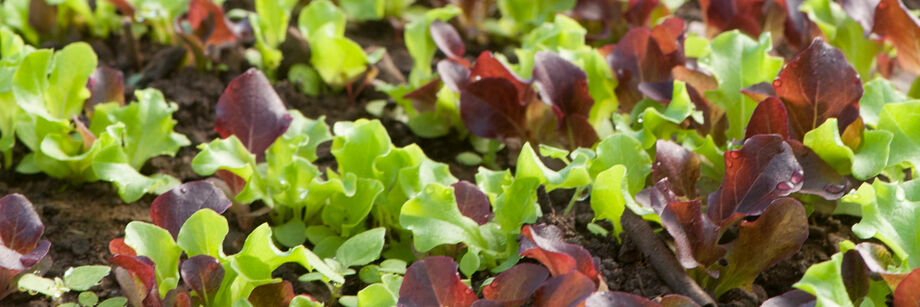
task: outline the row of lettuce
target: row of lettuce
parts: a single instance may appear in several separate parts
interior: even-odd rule
[[[442,305],[470,305],[476,297],[453,278],[458,268],[466,278],[481,270],[541,276],[521,297],[549,289],[584,289],[573,301],[604,302],[593,294],[601,283],[592,263],[573,247],[541,247],[566,251],[578,264],[572,270],[550,270],[550,280],[536,268],[515,269],[520,257],[533,257],[552,269],[549,259],[526,252],[539,244],[518,240],[541,215],[536,189],[576,189],[575,198],[589,193],[596,220],[608,219],[618,240],[625,209],[657,222],[673,237],[678,260],[701,285],[718,297],[736,287],[749,289],[760,272],[795,254],[808,237],[808,215],[817,208],[818,198],[838,200],[835,213],[862,216],[852,231],[862,239],[876,238],[884,244],[843,242],[830,261],[813,266],[796,286],[812,296],[791,292],[776,299],[816,300],[831,305],[884,304],[893,292],[895,302],[911,300],[919,281],[915,178],[919,140],[920,103],[899,92],[884,78],[862,83],[874,72],[884,77],[892,45],[901,69],[912,71],[909,51],[882,26],[848,17],[846,9],[830,1],[807,1],[788,16],[804,15],[823,32],[826,39],[798,41],[800,51],[787,63],[771,54],[773,39],[767,32],[752,40],[752,28],[718,34],[712,40],[686,34],[686,24],[675,17],[648,17],[609,47],[594,48],[586,43],[585,21],[553,13],[576,4],[554,8],[542,5],[529,6],[539,12],[508,20],[553,20],[542,24],[510,28],[528,29],[512,65],[501,55],[484,52],[473,63],[466,59],[462,36],[446,21],[458,15],[468,20],[468,8],[430,9],[405,27],[406,45],[415,62],[407,85],[376,84],[400,105],[410,129],[427,138],[447,134],[451,129],[471,136],[471,141],[488,157],[506,145],[521,151],[513,171],[480,168],[474,185],[451,176],[448,166],[431,160],[416,146],[394,147],[379,121],[338,122],[330,129],[322,120],[304,119],[296,110],[287,111],[270,84],[283,57],[278,49],[289,32],[286,19],[294,3],[256,1],[256,12],[248,16],[255,34],[255,50],[247,55],[268,77],[253,69],[231,82],[219,101],[216,128],[223,138],[201,145],[192,165],[197,174],[218,175],[237,204],[262,202],[271,208],[271,226],[256,227],[240,254],[225,256],[220,248],[227,222],[212,212],[172,214],[168,208],[150,214],[155,224],[133,223],[126,229],[126,239],[113,243],[113,261],[134,279],[129,301],[159,300],[164,305],[182,297],[217,306],[258,298],[253,293],[286,291],[269,273],[281,263],[293,261],[318,272],[302,276],[303,281],[321,280],[337,295],[345,276],[355,274],[370,285],[356,296],[335,297],[342,303],[387,305],[399,300],[426,300],[401,293],[408,282],[414,294],[452,290],[466,295],[434,295]],[[136,102],[120,106],[117,73],[98,68],[92,49],[82,42],[55,51],[31,48],[11,31],[2,30],[2,67],[10,78],[0,79],[0,117],[5,168],[17,138],[28,150],[15,169],[78,181],[111,181],[125,201],[138,200],[145,193],[161,194],[180,183],[167,175],[143,175],[138,171],[153,156],[171,155],[190,142],[172,130],[175,110],[156,90],[137,91]],[[346,18],[358,18],[357,6],[341,3],[342,10],[325,1],[313,1],[300,12],[297,32],[313,47],[310,64],[291,67],[287,76],[315,95],[326,85],[304,80],[320,80],[332,87],[349,87],[379,54],[369,60],[363,49],[344,36]],[[183,203],[184,196],[221,213],[230,205],[209,185],[210,195],[184,184],[159,197],[164,203]],[[194,2],[178,6],[164,20],[146,19],[163,42],[181,35],[170,21],[183,18],[185,7],[220,11],[220,3]],[[331,140],[336,166],[322,171],[314,164],[318,145]],[[876,20],[909,14],[898,1],[882,1],[873,10]],[[453,284],[424,291],[418,273]],[[34,260],[39,240],[11,249]],[[197,37],[206,45],[225,26],[232,33],[236,25],[215,25],[208,37]],[[557,171],[542,164],[541,156],[564,161],[565,167]],[[459,264],[444,259],[414,261],[428,255],[447,255]],[[447,57],[436,64],[436,78],[431,65],[438,49]],[[480,291],[489,300],[500,300],[488,285]],[[33,42],[28,31],[6,22]],[[274,247],[272,240],[290,248],[286,253]],[[862,33],[884,36],[888,45]],[[382,17],[400,9],[384,6]]]

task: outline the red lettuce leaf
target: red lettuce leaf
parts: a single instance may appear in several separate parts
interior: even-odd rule
[[[702,212],[700,200],[681,201],[674,193],[668,179],[664,177],[653,186],[642,191],[636,196],[637,201],[653,209],[659,216],[664,227],[673,238],[677,247],[677,257],[680,263],[686,268],[701,267],[705,268],[722,258],[726,252],[724,248],[718,245],[721,227],[712,221]],[[707,273],[716,275],[715,271]]]
[[[263,73],[257,69],[253,68],[232,80],[220,97],[217,104],[215,129],[223,139],[233,134],[239,138],[249,151],[255,154],[260,161],[264,159],[264,151],[280,136],[287,130],[293,119],[287,112],[284,104]]]
[[[623,18],[626,19],[629,24],[635,26],[648,26],[652,12],[659,6],[659,0],[629,0],[629,5],[627,11],[623,14]],[[668,15],[666,11],[664,15]]]
[[[894,306],[897,307],[914,307],[919,305],[920,299],[920,268],[914,270],[909,274],[900,282],[894,292],[893,298]]]
[[[816,296],[802,290],[794,289],[796,290],[791,290],[783,294],[769,299],[764,302],[760,307],[814,307],[816,304]]]
[[[403,98],[411,100],[414,108],[420,112],[433,111],[435,110],[437,101],[437,94],[443,85],[440,79],[437,78],[404,95]]]
[[[676,18],[669,18],[652,29],[641,27],[633,28],[614,46],[607,57],[608,64],[616,74],[619,81],[616,91],[622,111],[628,112],[643,98],[638,86],[642,83],[666,83],[672,81],[671,72],[674,67],[684,64],[685,60],[683,52],[683,34],[685,27],[683,20]],[[671,93],[663,93],[669,102]]]
[[[470,83],[470,76],[471,72],[468,66],[465,66],[449,60],[443,60],[438,62],[437,67],[438,74],[448,88],[457,93],[461,93],[464,88]]]
[[[870,281],[869,270],[866,263],[858,250],[853,249],[844,253],[842,260],[840,272],[841,272],[841,277],[849,297],[852,302],[860,302],[869,293]]]
[[[224,269],[218,259],[207,255],[197,255],[182,262],[180,270],[183,281],[201,298],[207,302],[211,302],[219,289],[224,276]]]
[[[820,31],[817,27],[806,15],[806,14],[798,9],[805,0],[777,0],[777,2],[783,9],[786,17],[783,30],[784,36],[789,45],[798,50],[805,47],[813,37],[821,36]],[[865,0],[857,0],[860,1],[867,1]]]
[[[589,114],[594,102],[588,91],[587,75],[583,70],[552,52],[541,51],[536,54],[533,75],[541,96],[543,100],[552,106],[557,118],[560,127],[565,126],[571,139],[569,143],[574,147],[591,147],[599,139],[593,127],[588,121]]]
[[[190,4],[186,19],[194,32],[195,36],[202,42],[206,48],[210,46],[217,46],[235,43],[237,39],[235,35],[228,24],[230,23],[227,19],[222,8],[209,0],[192,0]]]
[[[438,48],[448,56],[452,60],[460,63],[469,62],[462,58],[465,53],[465,45],[459,34],[453,26],[441,20],[435,20],[429,25],[430,32],[433,39]]]
[[[493,281],[482,289],[482,293],[485,299],[500,303],[502,306],[509,307],[520,306],[527,302],[534,293],[549,276],[548,270],[540,265],[529,263],[521,263],[509,269],[495,277]]]
[[[805,208],[796,200],[792,198],[780,198],[773,201],[758,219],[752,222],[744,221],[739,226],[738,238],[727,245],[728,252],[726,255],[727,267],[721,270],[720,285],[715,291],[718,296],[730,289],[738,287],[750,288],[755,279],[760,273],[781,261],[790,257],[797,252],[808,237],[808,222]]]
[[[920,47],[917,43],[920,39],[920,21],[908,11],[901,1],[897,0],[881,0],[875,8],[873,22],[873,31],[881,36],[886,40],[892,43],[897,51],[897,60],[903,69],[916,73],[920,73]]]
[[[759,103],[753,112],[751,119],[746,129],[746,134],[745,139],[751,138],[755,135],[764,134],[775,134],[781,136],[783,139],[787,139],[789,135],[787,114],[786,109],[782,102],[777,97],[769,97]]]
[[[203,209],[210,209],[220,214],[231,206],[230,200],[226,198],[225,194],[211,183],[206,181],[194,181],[180,185],[157,197],[151,205],[150,214],[154,224],[168,230],[174,239],[177,238],[179,231],[186,220],[197,211]]]
[[[544,282],[536,292],[532,304],[535,306],[578,306],[597,290],[597,284],[592,279],[577,271],[571,271],[566,274],[555,276]]]
[[[700,0],[699,2],[704,20],[707,26],[707,35],[714,36],[722,32],[737,29],[753,37],[759,37],[763,29],[761,24],[766,17],[764,7],[766,4],[766,0]]]
[[[876,11],[876,9],[881,1],[879,0],[841,0],[840,4],[848,16],[859,22],[863,28],[865,33],[867,34],[873,30]]]
[[[494,216],[491,210],[490,202],[487,195],[480,190],[477,186],[465,180],[461,180],[451,185],[454,189],[455,198],[460,212],[465,216],[476,221],[479,225],[483,225],[489,222]]]
[[[398,306],[410,307],[415,306],[445,306],[449,307],[470,306],[477,298],[472,289],[462,282],[457,272],[458,264],[451,258],[443,256],[433,256],[422,260],[414,262],[407,270],[400,288]]]
[[[804,175],[804,182],[799,192],[809,194],[817,195],[829,200],[840,199],[849,186],[848,179],[838,173],[809,148],[798,141],[789,139],[788,115],[785,107],[776,97],[771,97],[758,104],[754,111],[746,133],[746,139],[757,135],[776,134],[784,138],[792,149],[796,159],[802,168]]]
[[[564,242],[562,231],[553,225],[537,224],[539,225],[525,225],[522,229],[522,237],[520,241],[519,254],[523,257],[529,257],[535,259],[547,267],[553,276],[559,276],[574,271],[578,271],[596,283],[600,282],[593,258],[587,250],[581,246]]]
[[[254,306],[277,307],[287,307],[294,298],[293,288],[291,283],[287,280],[277,283],[267,284],[256,287],[251,293],[248,298],[248,301]]]
[[[805,133],[824,123],[829,118],[837,118],[840,132],[859,117],[859,101],[863,94],[863,88],[857,72],[847,61],[842,52],[820,39],[815,39],[808,48],[797,54],[780,72],[773,85],[776,92],[785,105],[789,116],[790,138],[801,141]]]
[[[460,95],[460,113],[462,121],[472,134],[486,138],[526,137],[525,123],[526,107],[518,103],[518,92],[514,84],[507,79],[490,77],[481,79],[467,86]]]
[[[124,75],[120,70],[107,66],[101,65],[92,73],[87,83],[87,87],[90,91],[91,95],[83,105],[88,114],[92,114],[92,110],[96,104],[108,102],[116,102],[120,105],[124,105],[125,99]]]
[[[40,239],[44,231],[44,226],[30,201],[21,194],[9,194],[0,199],[0,269],[15,271],[24,271],[40,261],[46,255],[50,248],[50,242]]]
[[[488,78],[499,78],[504,79],[511,83],[516,90],[517,101],[521,106],[525,106],[535,99],[535,93],[531,85],[531,81],[526,81],[521,79],[517,76],[507,67],[497,59],[489,51],[485,51],[480,54],[470,71],[469,76],[469,81],[477,81]]]
[[[696,154],[680,145],[667,140],[658,140],[656,144],[656,150],[655,161],[653,165],[651,174],[653,182],[657,182],[662,179],[667,178],[674,193],[679,196],[684,196],[691,199],[696,198],[696,184],[700,177],[700,161]]]
[[[741,88],[741,92],[745,95],[756,101],[762,101],[770,97],[776,96],[776,94],[771,83],[761,82],[745,88]]]
[[[116,278],[122,290],[133,306],[141,305],[147,307],[152,307],[163,306],[159,295],[155,272],[155,265],[151,259],[145,256],[116,255],[110,258],[109,262],[119,265],[116,269]]]
[[[172,307],[192,307],[192,301],[188,291],[183,289],[177,288],[168,291],[163,301],[163,306]]]
[[[708,208],[708,214],[711,220],[720,225],[726,225],[741,217],[761,214],[770,204],[774,199],[788,195],[799,190],[802,186],[804,176],[802,168],[795,158],[792,148],[779,135],[755,135],[745,141],[742,149],[731,151],[725,151],[724,156],[726,169],[721,188],[709,195]]]
[[[111,254],[116,255],[136,256],[136,252],[133,248],[129,246],[124,242],[124,238],[115,238],[110,241],[108,247]]]

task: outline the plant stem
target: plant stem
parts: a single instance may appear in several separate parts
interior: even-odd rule
[[[629,210],[624,210],[621,221],[624,230],[632,240],[646,256],[658,274],[671,289],[692,299],[702,306],[716,306],[715,300],[691,278],[676,259],[673,253],[655,234],[646,221]]]
[[[584,191],[585,187],[587,186],[580,186],[576,188],[575,193],[570,200],[566,208],[563,213],[563,215],[568,215],[579,197]]]

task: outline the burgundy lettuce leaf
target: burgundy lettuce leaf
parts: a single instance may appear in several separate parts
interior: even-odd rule
[[[169,307],[192,307],[192,301],[191,297],[186,289],[182,288],[178,288],[169,290],[163,300],[162,306]]]
[[[47,253],[50,248],[50,242],[40,239],[44,231],[44,226],[30,201],[21,194],[9,194],[0,199],[0,269],[14,271],[24,271],[40,261]]]
[[[796,50],[806,47],[813,37],[819,36],[820,34],[816,24],[809,20],[806,14],[798,9],[805,0],[777,0],[777,3],[783,8],[785,15],[785,19],[783,31],[785,40]],[[866,0],[857,0],[861,2]]]
[[[841,272],[841,277],[849,297],[852,302],[859,304],[865,296],[869,294],[870,281],[869,270],[866,263],[858,251],[854,249],[844,253],[842,260],[840,272]]]
[[[594,102],[588,91],[587,75],[582,69],[552,52],[541,51],[536,54],[533,75],[543,101],[551,105],[556,115],[559,127],[568,132],[563,134],[570,136],[569,144],[573,147],[591,147],[599,139],[593,127],[588,121],[589,114]]]
[[[119,255],[136,256],[136,252],[133,248],[129,246],[124,242],[124,238],[115,238],[110,241],[108,247],[111,254],[115,255]]]
[[[480,225],[488,223],[494,216],[488,196],[479,189],[476,185],[464,180],[461,180],[451,185],[454,190],[454,195],[460,212],[465,216],[475,221]]]
[[[796,159],[802,168],[804,175],[804,181],[799,192],[807,194],[817,195],[829,200],[840,199],[849,186],[848,179],[838,173],[812,150],[796,140],[789,139],[789,132],[788,115],[785,107],[776,97],[771,97],[758,104],[753,113],[746,132],[746,139],[758,135],[776,134],[784,138],[792,149]]]
[[[436,20],[431,23],[429,27],[431,35],[437,47],[449,57],[452,60],[460,63],[467,62],[463,57],[465,53],[465,45],[462,39],[456,29],[448,23],[440,20]]]
[[[878,0],[841,0],[840,4],[849,17],[853,18],[855,20],[862,26],[867,36],[873,29],[877,5],[882,1]]]
[[[486,300],[497,302],[506,307],[511,307],[520,306],[527,302],[538,288],[546,281],[549,276],[549,271],[541,265],[530,263],[521,263],[501,273],[488,285],[482,288],[482,293]]]
[[[205,48],[212,46],[218,46],[235,43],[237,38],[229,26],[230,22],[225,16],[223,9],[218,5],[208,0],[192,0],[189,6],[188,12],[185,19],[189,24],[195,35],[203,44]]]
[[[808,237],[808,221],[805,209],[798,201],[792,198],[780,198],[773,201],[758,219],[752,222],[744,221],[740,224],[737,239],[728,244],[726,257],[727,267],[721,270],[719,287],[716,291],[718,295],[727,290],[738,287],[749,289],[757,276],[762,272],[779,262],[790,257],[797,252]]]
[[[684,196],[691,199],[696,198],[696,184],[700,177],[700,161],[696,154],[680,145],[667,140],[658,140],[656,144],[656,150],[655,161],[652,167],[651,177],[653,182],[657,182],[662,179],[667,178],[674,193],[679,196]]]
[[[804,172],[804,182],[799,192],[807,194],[817,195],[827,200],[835,200],[840,198],[844,195],[851,185],[848,179],[844,176],[838,173],[826,162],[822,159],[811,149],[799,142],[794,140],[789,140],[788,142]]]
[[[533,306],[578,306],[597,290],[597,284],[592,279],[577,271],[571,271],[566,274],[555,276],[543,283],[535,293],[533,301]]]
[[[287,112],[284,104],[263,73],[257,69],[253,68],[232,80],[220,97],[217,104],[215,129],[223,139],[235,134],[251,153],[256,155],[260,161],[264,159],[264,152],[273,142],[287,130],[293,119]]]
[[[787,109],[789,118],[790,138],[801,141],[805,133],[824,123],[828,118],[837,118],[839,131],[843,131],[859,117],[859,101],[863,94],[863,86],[855,69],[849,64],[841,51],[819,39],[815,39],[808,48],[797,54],[780,72],[773,84],[775,90]]]
[[[647,307],[698,307],[699,305],[689,298],[681,295],[673,294],[666,295],[660,298],[660,303],[638,295],[624,292],[614,291],[605,291],[603,292],[596,292],[585,300],[585,307],[603,307],[614,306]]]
[[[920,21],[898,0],[881,0],[876,7],[874,12],[873,25],[872,31],[883,37],[893,45],[898,52],[897,62],[906,70],[916,73],[920,73],[920,47],[917,43],[920,39]]]
[[[201,298],[207,302],[211,302],[216,294],[220,286],[224,276],[224,269],[218,259],[207,255],[197,255],[182,262],[180,270],[183,281]]]
[[[770,97],[777,96],[771,84],[766,82],[761,82],[745,88],[742,88],[741,91],[743,94],[756,101],[762,101]]]
[[[802,290],[795,289],[786,292],[781,295],[766,300],[760,307],[812,307],[816,305],[816,296]]]
[[[651,15],[656,8],[660,6],[659,0],[629,0],[629,5],[627,11],[623,13],[623,17],[630,25],[637,26],[648,26]],[[668,15],[666,11],[664,15]]]
[[[711,220],[717,224],[724,225],[729,224],[742,217],[752,215],[759,215],[769,206],[774,199],[788,195],[801,189],[804,177],[803,171],[788,143],[781,137],[777,135],[755,135],[745,141],[742,149],[731,151],[725,151],[724,156],[726,169],[722,184],[718,190],[709,195],[707,212]]]
[[[437,94],[443,85],[443,84],[439,78],[435,78],[435,79],[404,95],[402,98],[411,100],[414,108],[420,112],[435,111],[437,100]]]
[[[96,104],[108,102],[116,102],[120,105],[124,105],[125,101],[124,90],[125,92],[124,79],[124,75],[120,70],[104,65],[100,65],[91,75],[87,83],[87,87],[90,91],[91,95],[83,105],[88,114],[92,114],[92,110]]]
[[[162,303],[159,295],[155,272],[155,264],[150,258],[143,256],[116,255],[112,257],[108,261],[115,264],[119,267],[115,269],[116,277],[120,287],[133,306],[161,306]]]
[[[469,67],[449,60],[440,60],[437,65],[437,70],[440,77],[449,89],[457,93],[461,93],[464,88],[470,83],[470,76],[471,72]]]
[[[898,285],[894,292],[893,298],[894,306],[897,307],[909,307],[918,306],[920,299],[920,268],[918,268],[909,273]]]
[[[157,197],[151,205],[150,214],[154,224],[168,230],[174,239],[178,237],[179,231],[186,220],[199,210],[204,209],[210,209],[220,214],[227,210],[231,205],[231,201],[227,199],[224,193],[210,182],[201,180],[190,182],[180,185]]]
[[[863,242],[856,245],[854,250],[858,252],[862,260],[873,279],[880,278],[886,282],[890,288],[895,289],[900,282],[909,274],[907,273],[889,271],[889,268],[897,267],[901,264],[883,244],[868,242]]]
[[[400,288],[398,306],[412,307],[417,306],[444,306],[451,307],[470,306],[477,298],[472,289],[461,281],[457,271],[458,265],[453,259],[443,256],[433,256],[413,263],[407,270]]]
[[[513,83],[507,79],[494,77],[489,77],[473,82],[462,91],[460,97],[460,111],[461,119],[472,134],[486,138],[497,138],[526,137],[527,133],[525,129],[526,106],[518,103],[518,91]]]
[[[577,270],[595,283],[599,283],[599,277],[593,258],[585,248],[579,245],[564,242],[562,231],[554,225],[536,224],[538,225],[526,225],[522,228],[519,252],[520,256],[532,258],[538,261],[549,269],[550,273],[554,276],[560,276]]]
[[[788,122],[786,109],[782,102],[777,97],[769,97],[759,103],[753,112],[749,123],[746,129],[746,134],[745,139],[751,138],[755,135],[764,134],[775,134],[780,136],[784,139],[788,139],[789,133]]]
[[[737,29],[753,37],[759,37],[762,31],[762,23],[766,16],[763,8],[766,4],[766,0],[700,0],[699,3],[703,16],[704,21],[707,26],[707,34],[710,36],[715,36],[719,33],[731,30]]]
[[[277,283],[267,284],[256,287],[251,293],[248,298],[248,301],[254,306],[277,307],[287,307],[293,299],[294,295],[292,284],[287,280]]]
[[[676,18],[668,18],[660,24],[651,29],[640,27],[631,29],[613,48],[607,56],[607,63],[616,74],[619,81],[616,91],[622,111],[629,112],[642,98],[642,93],[639,89],[639,85],[643,83],[666,83],[672,81],[671,72],[674,67],[684,64],[685,60],[683,49],[683,34],[685,27],[683,20]],[[654,92],[661,92],[669,102],[671,93],[659,90]]]
[[[718,244],[720,233],[720,226],[712,222],[708,216],[704,214],[701,208],[701,202],[697,200],[683,201],[676,196],[667,178],[663,178],[652,187],[646,188],[636,196],[638,202],[653,209],[659,216],[662,224],[674,240],[677,250],[677,257],[679,261],[685,268],[706,267],[722,258],[726,251]],[[716,275],[716,271],[709,271],[711,275]]]
[[[535,99],[535,93],[531,84],[532,82],[527,80],[523,80],[517,76],[506,66],[497,59],[488,51],[483,51],[478,58],[470,70],[469,77],[470,82],[488,78],[499,78],[504,79],[511,83],[516,90],[517,102],[522,106],[526,106]]]

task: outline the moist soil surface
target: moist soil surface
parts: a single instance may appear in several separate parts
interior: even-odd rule
[[[149,206],[154,197],[149,195],[134,203],[127,204],[120,200],[113,186],[104,182],[79,184],[54,179],[42,174],[26,175],[10,170],[0,170],[0,194],[21,193],[31,200],[45,224],[44,238],[53,242],[49,255],[54,263],[45,276],[61,276],[69,267],[96,264],[108,264],[108,244],[111,239],[124,236],[124,227],[131,221],[150,221]],[[141,76],[139,84],[159,89],[169,101],[177,102],[179,108],[173,117],[178,121],[175,130],[188,136],[193,145],[182,148],[174,158],[158,157],[151,160],[141,171],[146,174],[163,173],[173,175],[184,182],[206,179],[192,172],[191,160],[198,151],[196,145],[216,139],[214,108],[223,90],[232,78],[249,68],[240,58],[242,49],[225,51],[220,58],[227,68],[220,71],[200,71],[192,66],[183,65],[182,51],[140,40],[139,56],[133,57],[117,50],[129,50],[125,38],[113,37],[106,40],[90,41],[102,63],[123,70],[126,77]],[[586,225],[594,219],[588,202],[578,201],[569,215],[562,214],[572,191],[555,191],[539,200],[544,213],[539,222],[553,224],[563,229],[568,242],[585,246],[596,259],[604,281],[610,290],[624,291],[652,298],[675,292],[662,281],[646,258],[625,234],[618,241],[611,236],[601,236],[588,231]],[[840,240],[854,239],[849,230],[857,219],[814,214],[810,219],[810,234],[802,250],[763,273],[756,281],[751,292],[734,290],[721,297],[720,306],[752,306],[791,289],[791,285],[800,279],[809,265],[829,259]],[[275,89],[288,108],[296,109],[311,119],[323,116],[330,126],[337,121],[375,118],[363,109],[368,101],[388,98],[368,85],[351,102],[343,92],[313,98],[305,95],[295,85],[282,80],[274,85]],[[378,65],[380,80],[398,82],[407,75],[412,63],[399,34],[388,22],[372,22],[349,28],[346,35],[365,47],[374,46],[386,48],[388,57]],[[402,122],[380,117],[394,144],[401,147],[415,142],[435,161],[446,163],[457,178],[472,181],[477,168],[456,163],[455,154],[473,150],[468,142],[455,135],[429,139],[416,137]],[[307,293],[321,300],[330,298],[330,292],[321,284],[306,284],[295,281],[304,270],[292,265],[284,265],[274,275],[293,281],[296,293]],[[224,245],[228,253],[238,251],[248,230],[240,226],[231,209],[228,213],[231,229]],[[0,302],[0,306],[48,306],[54,303],[41,296],[16,293]],[[93,290],[102,299],[123,295],[113,277],[109,276]],[[328,167],[335,165],[327,145],[319,147],[317,164]],[[343,288],[345,294],[354,294],[364,286],[357,278],[350,278]],[[511,167],[512,154],[505,150],[499,153],[499,167]],[[248,1],[228,1],[228,7],[248,7]],[[126,102],[133,99],[133,86],[126,89]],[[63,300],[70,303],[76,300],[75,294],[68,294]],[[15,153],[16,161],[25,154],[20,146]],[[669,240],[667,232],[659,231],[659,238]],[[599,225],[611,230],[611,226],[600,220]],[[58,47],[64,44],[48,44],[47,47]],[[486,279],[478,273],[473,279]],[[471,50],[485,47],[472,45]]]

